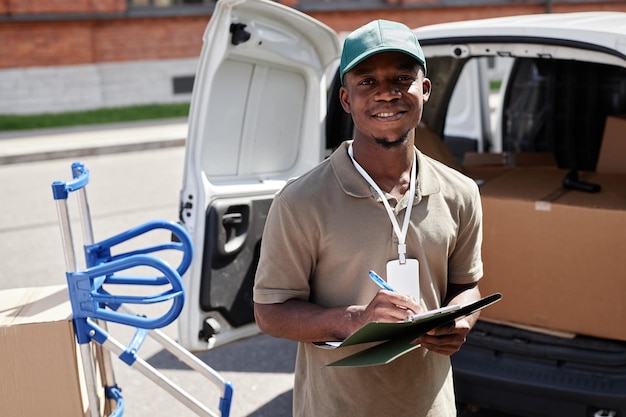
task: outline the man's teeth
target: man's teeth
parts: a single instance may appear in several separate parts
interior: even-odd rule
[[[380,113],[375,116],[379,117],[390,117],[396,114],[397,113]]]

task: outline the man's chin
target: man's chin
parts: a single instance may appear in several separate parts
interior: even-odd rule
[[[391,140],[384,138],[374,138],[377,144],[381,146],[386,149],[390,149],[402,146],[404,144],[405,144],[408,138],[408,134],[406,134],[401,137],[395,140]]]

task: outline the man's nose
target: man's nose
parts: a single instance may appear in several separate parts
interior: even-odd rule
[[[388,82],[383,82],[379,84],[378,95],[377,93],[377,98],[383,100],[392,100],[400,98],[402,94],[400,89],[398,85],[392,81],[386,81]]]

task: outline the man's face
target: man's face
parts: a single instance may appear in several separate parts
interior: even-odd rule
[[[344,84],[340,90],[340,100],[345,111],[351,114],[355,125],[355,140],[365,139],[369,141],[373,140],[386,147],[398,145],[405,141],[409,132],[418,125],[421,118],[423,103],[427,101],[430,93],[430,81],[424,75],[418,62],[410,56],[400,52],[382,52],[366,59],[344,75]]]

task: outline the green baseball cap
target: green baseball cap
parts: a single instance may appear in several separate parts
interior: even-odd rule
[[[340,65],[340,78],[343,84],[344,74],[352,69],[362,61],[375,54],[388,51],[395,51],[402,52],[416,59],[423,67],[426,72],[426,63],[424,54],[416,36],[410,28],[402,23],[384,20],[375,20],[357,29],[347,36],[344,42]]]

